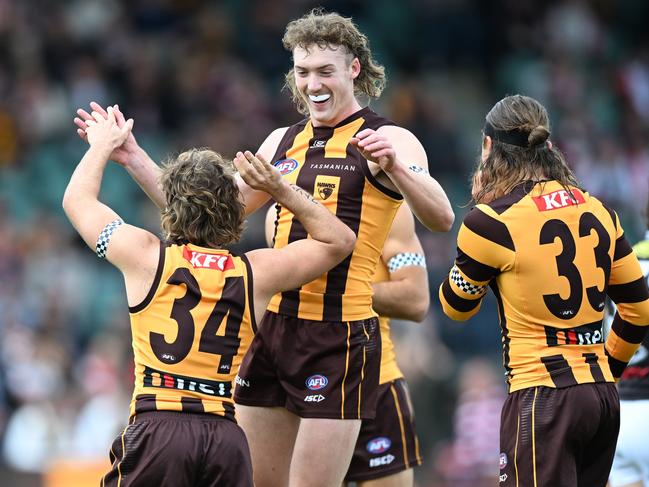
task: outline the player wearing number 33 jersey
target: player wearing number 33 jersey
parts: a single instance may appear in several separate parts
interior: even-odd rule
[[[90,147],[71,178],[62,203],[67,216],[89,246],[123,272],[131,319],[135,365],[135,384],[129,424],[115,440],[110,451],[111,469],[102,480],[102,486],[211,487],[252,487],[252,464],[247,439],[235,420],[232,392],[236,375],[256,328],[255,324],[274,294],[301,286],[339,263],[353,250],[355,234],[308,193],[285,182],[276,168],[253,157],[233,162],[246,183],[269,194],[286,207],[307,227],[312,238],[288,245],[285,249],[259,249],[238,257],[222,247],[239,240],[245,214],[232,164],[211,150],[189,150],[167,164],[160,179],[166,205],[161,214],[163,240],[138,227],[125,224],[114,211],[97,200],[102,173],[110,155],[129,135],[133,122],[121,120],[112,106],[106,114],[94,112],[85,129]]]
[[[637,260],[625,238],[617,214],[577,186],[561,154],[548,142],[549,125],[546,111],[536,100],[518,95],[502,99],[486,116],[481,160],[473,182],[473,198],[479,204],[466,215],[458,235],[458,256],[447,278],[440,287],[439,294],[445,313],[454,319],[465,320],[476,314],[489,287],[497,296],[505,367],[510,394],[503,408],[501,430],[500,485],[569,486],[604,487],[610,469],[619,426],[619,403],[614,384],[645,334],[649,323],[649,291]],[[610,336],[604,344],[602,324],[606,294],[619,305]]]

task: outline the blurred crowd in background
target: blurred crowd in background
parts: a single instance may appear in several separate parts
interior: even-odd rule
[[[135,119],[134,131],[140,144],[157,160],[191,146],[209,146],[231,158],[240,149],[255,150],[271,130],[300,120],[281,85],[292,60],[280,43],[286,23],[318,4],[305,0],[199,1],[195,0],[0,0],[0,480],[14,478],[12,485],[27,485],[62,459],[107,459],[109,444],[127,421],[133,369],[127,306],[119,273],[83,246],[59,208],[66,183],[85,148],[72,122],[76,110],[94,100],[102,104],[118,103],[125,114]],[[382,98],[370,106],[416,134],[427,150],[431,173],[444,185],[456,211],[456,228],[446,235],[419,231],[426,252],[433,300],[424,324],[394,323],[398,356],[412,392],[425,464],[416,471],[417,486],[492,486],[497,475],[499,410],[506,393],[500,354],[500,334],[494,301],[487,301],[482,312],[467,324],[449,323],[439,312],[436,289],[454,259],[456,230],[469,202],[469,178],[478,155],[484,114],[505,94],[523,93],[539,99],[551,112],[553,142],[564,152],[584,187],[618,210],[630,241],[640,238],[649,184],[649,4],[640,0],[593,1],[575,0],[399,0],[320,2],[325,7],[353,18],[370,39],[375,56],[388,68],[388,86]],[[128,222],[158,231],[158,212],[122,168],[112,164],[105,177],[102,198]],[[250,219],[240,250],[264,245],[261,215]]]

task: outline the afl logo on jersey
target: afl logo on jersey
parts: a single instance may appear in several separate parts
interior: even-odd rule
[[[319,390],[324,388],[328,385],[328,380],[325,376],[317,374],[309,377],[306,380],[306,385],[308,389],[313,390]]]
[[[282,176],[289,174],[295,170],[299,166],[298,162],[294,159],[283,159],[275,162],[274,165],[279,171]]]
[[[366,446],[367,451],[371,454],[379,454],[385,452],[390,449],[391,445],[391,440],[386,437],[378,437],[369,441]]]

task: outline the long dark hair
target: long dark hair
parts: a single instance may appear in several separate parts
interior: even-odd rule
[[[549,118],[546,109],[535,99],[521,95],[512,95],[504,98],[494,105],[486,116],[486,124],[498,133],[516,133],[520,142],[516,144],[504,142],[493,135],[491,151],[485,161],[480,160],[474,173],[472,197],[475,203],[489,202],[508,193],[516,186],[525,180],[556,180],[566,188],[578,185],[576,178],[568,166],[562,153],[555,147],[548,143],[550,132]]]

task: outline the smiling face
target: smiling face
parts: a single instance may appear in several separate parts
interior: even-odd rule
[[[352,58],[344,47],[322,47],[313,45],[306,49],[297,46],[293,51],[295,84],[299,93],[308,108],[311,120],[314,126],[333,126],[362,108],[354,96],[354,80],[360,72],[360,64],[357,58]]]

